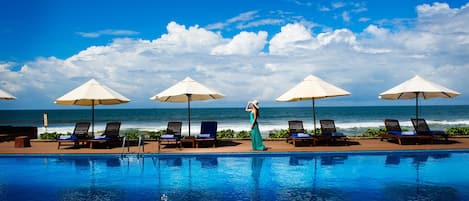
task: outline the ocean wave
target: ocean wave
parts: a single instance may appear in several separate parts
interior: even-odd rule
[[[363,122],[336,122],[336,126],[339,131],[355,135],[360,133],[369,128],[375,128],[375,129],[384,127],[384,121],[365,121]],[[129,123],[123,122],[121,128],[123,132],[128,129],[137,129],[141,131],[158,131],[166,129],[166,123],[149,123],[141,122],[139,123],[135,122]],[[450,127],[461,126],[469,126],[469,120],[442,121],[430,120],[427,122],[432,129],[443,130]],[[263,135],[267,137],[269,132],[277,130],[288,129],[288,125],[287,121],[270,121],[268,122],[260,122],[259,127]],[[244,122],[219,122],[218,127],[218,131],[231,129],[237,132],[250,130],[249,123],[242,121]],[[73,132],[74,125],[70,125],[58,125],[47,128],[47,132],[68,133]],[[200,129],[200,123],[191,123],[191,134],[194,135],[199,133]],[[94,129],[96,133],[100,133],[104,130],[105,124],[103,123],[97,123]],[[401,127],[411,129],[412,125],[411,120],[407,121],[400,121]],[[313,122],[304,122],[304,128],[309,131],[313,130]],[[183,123],[182,131],[183,135],[187,135],[189,130],[187,124],[188,123]],[[38,127],[38,133],[40,134],[46,132],[45,127]],[[320,125],[318,121],[315,128],[320,128]]]

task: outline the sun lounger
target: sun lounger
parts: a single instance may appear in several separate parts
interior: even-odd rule
[[[199,144],[205,142],[211,142],[213,143],[213,147],[216,147],[217,139],[217,122],[215,121],[205,121],[201,122],[201,129],[200,133],[195,139],[196,146],[198,149]]]
[[[412,132],[403,132],[401,128],[398,120],[392,119],[385,119],[384,122],[386,130],[385,134],[381,136],[381,142],[383,139],[392,140],[396,140],[398,144],[402,145],[403,140],[409,141],[410,140],[421,143],[419,142],[422,140],[430,140],[431,142],[431,137],[425,136],[420,136]]]
[[[88,135],[88,131],[90,126],[90,122],[77,122],[75,125],[75,126],[74,130],[72,134],[68,136],[59,136],[58,140],[57,138],[58,145],[57,149],[60,149],[60,146],[62,146],[62,143],[72,142],[76,148],[77,147],[78,147],[80,142],[85,142],[89,139]]]
[[[292,141],[293,146],[296,146],[296,142],[299,141],[304,141],[311,142],[311,145],[315,145],[316,144],[316,140],[315,136],[311,135],[307,133],[303,126],[303,121],[299,120],[290,120],[292,121],[288,121],[289,127],[289,131],[287,139],[286,138],[287,143],[290,141]]]
[[[326,141],[327,143],[332,142],[334,143],[338,141],[341,141],[348,145],[347,136],[343,133],[339,132],[338,133],[336,129],[334,120],[330,120],[326,119],[327,120],[320,120],[321,130],[322,134],[319,136],[321,141]]]
[[[162,135],[157,139],[158,141],[158,150],[160,150],[161,144],[164,143],[170,144],[174,143],[176,146],[180,148],[181,146],[181,134],[182,122],[168,122],[167,126],[166,133]]]
[[[109,148],[113,145],[119,145],[121,141],[119,134],[121,123],[119,122],[108,122],[106,125],[105,130],[103,134],[99,136],[96,136],[88,141],[92,144],[90,144],[90,148],[93,148],[93,144],[98,143],[104,143]]]
[[[431,136],[432,136],[433,139],[439,139],[444,138],[445,142],[448,142],[448,137],[450,136],[443,131],[431,131],[429,127],[425,120],[426,119],[416,119],[412,118],[411,120],[416,133],[420,136],[426,136],[424,135]]]

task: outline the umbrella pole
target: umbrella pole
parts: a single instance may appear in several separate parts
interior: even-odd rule
[[[95,105],[94,102],[95,100],[92,100],[92,135],[94,135],[94,120],[95,122],[94,117],[95,119],[94,110]]]
[[[418,111],[419,113],[419,107],[418,109],[419,105],[418,107],[419,92],[415,92],[416,94],[416,127],[418,132],[419,128],[419,122],[418,118],[419,114]]]
[[[191,136],[191,123],[190,118],[191,120],[190,115],[191,117],[190,112],[190,106],[191,98],[191,94],[187,94],[188,100],[188,128],[189,136]]]
[[[316,122],[315,107],[315,100],[316,99],[312,98],[312,106],[313,110],[312,108],[313,112],[312,110],[313,114],[313,118],[314,132],[313,130],[315,136],[316,134]]]

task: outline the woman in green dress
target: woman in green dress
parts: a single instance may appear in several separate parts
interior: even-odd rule
[[[261,151],[267,150],[263,143],[261,134],[259,129],[257,120],[258,120],[259,115],[259,111],[258,100],[251,101],[253,102],[248,103],[245,109],[248,112],[250,112],[250,121],[251,129],[250,133],[252,142],[252,150]]]

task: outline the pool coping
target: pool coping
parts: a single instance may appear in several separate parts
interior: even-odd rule
[[[96,154],[0,154],[0,158],[21,157],[91,157],[89,158],[96,157],[96,158],[103,157],[111,157],[134,158],[141,158],[164,157],[193,157],[200,156],[211,157],[215,156],[220,157],[228,157],[232,156],[239,157],[262,156],[266,157],[271,156],[279,157],[286,156],[322,156],[345,155],[374,155],[397,154],[404,154],[408,153],[417,154],[440,153],[469,153],[469,149],[440,149],[436,150],[371,150],[349,151],[335,151],[313,152],[238,152],[206,153],[208,152],[200,153],[165,153],[127,154],[106,153]]]

